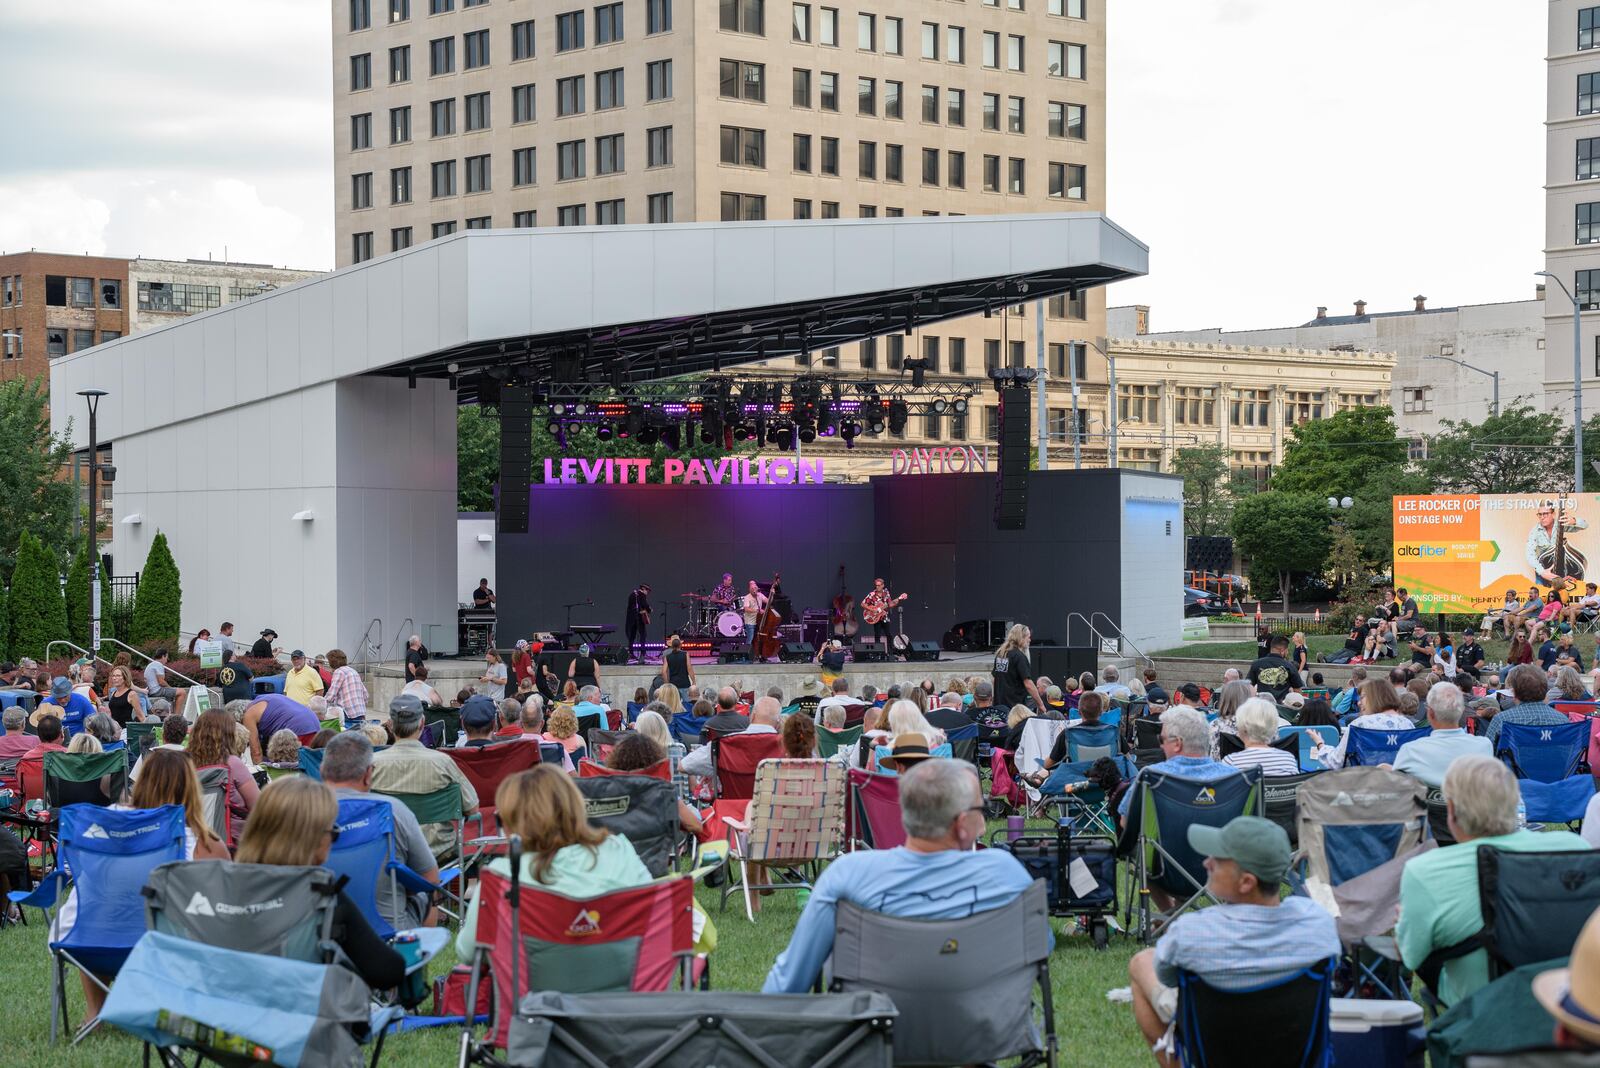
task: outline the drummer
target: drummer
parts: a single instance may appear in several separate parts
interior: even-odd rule
[[[734,607],[735,596],[731,573],[724,573],[720,582],[712,591],[708,599],[712,603],[730,609]]]

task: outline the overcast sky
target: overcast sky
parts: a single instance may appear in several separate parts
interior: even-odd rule
[[[1419,292],[1435,306],[1530,298],[1542,258],[1545,7],[1484,0],[1350,0],[1335,6],[1268,0],[1097,0],[1109,7],[1109,214],[1152,247],[1150,277],[1112,288],[1112,304],[1149,303],[1154,329],[1275,326],[1304,321],[1320,303],[1338,313],[1364,298],[1374,311],[1406,308]],[[329,0],[163,0],[157,5],[101,0],[32,4],[0,1],[0,249],[236,259],[324,269],[333,261]]]

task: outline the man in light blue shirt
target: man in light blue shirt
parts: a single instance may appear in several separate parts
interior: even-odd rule
[[[1431,735],[1409,742],[1399,748],[1393,766],[1395,770],[1413,775],[1431,788],[1441,787],[1452,761],[1464,756],[1493,757],[1493,745],[1485,738],[1469,735],[1460,725],[1465,713],[1464,693],[1453,682],[1443,681],[1431,686],[1427,698],[1427,718],[1434,731]]]
[[[594,686],[584,686],[579,694],[579,700],[574,704],[573,711],[575,716],[581,720],[584,716],[597,714],[600,718],[602,727],[606,726],[607,722],[606,715],[608,709],[605,704],[600,703],[601,694],[599,688]]]
[[[1032,884],[1032,877],[1010,852],[998,849],[973,851],[985,828],[979,779],[967,761],[926,758],[900,776],[900,803],[907,836],[905,847],[849,853],[831,863],[816,882],[787,948],[778,956],[762,988],[764,993],[803,993],[811,988],[833,948],[836,905],[843,900],[887,915],[935,919],[959,919],[1007,905]]]
[[[1206,856],[1207,888],[1220,904],[1180,916],[1171,923],[1154,948],[1142,950],[1129,961],[1129,972],[1136,1022],[1162,1063],[1170,1063],[1167,1034],[1178,1004],[1179,973],[1191,972],[1221,990],[1243,990],[1286,980],[1301,970],[1340,954],[1341,947],[1333,917],[1307,897],[1280,898],[1280,884],[1291,863],[1291,850],[1286,833],[1270,820],[1243,815],[1218,828],[1192,824],[1187,831],[1190,846]]]
[[[1148,771],[1168,772],[1189,779],[1208,781],[1239,773],[1239,769],[1210,757],[1210,730],[1204,715],[1197,710],[1184,706],[1173,706],[1161,715],[1161,744],[1165,759],[1138,771],[1118,806],[1119,816],[1126,817],[1131,801],[1140,788],[1139,778]]]
[[[1107,666],[1102,673],[1103,682],[1094,689],[1112,699],[1126,699],[1132,696],[1131,688],[1120,682],[1120,676],[1117,668],[1113,666]]]
[[[1331,705],[1332,711],[1340,715],[1359,710],[1359,687],[1367,680],[1367,673],[1364,667],[1358,666],[1352,670],[1349,685],[1335,696]]]

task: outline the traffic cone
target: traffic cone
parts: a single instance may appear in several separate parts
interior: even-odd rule
[[[1320,623],[1320,608],[1314,610],[1314,622]]]
[[[1261,607],[1261,602],[1258,601],[1255,613],[1255,618],[1259,624],[1263,617]]]

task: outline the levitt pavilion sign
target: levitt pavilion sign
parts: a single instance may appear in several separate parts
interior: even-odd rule
[[[667,458],[660,462],[660,483],[670,485],[769,485],[822,484],[824,461],[780,456],[752,458],[727,457],[717,460]],[[648,482],[653,461],[646,458],[563,458],[559,461],[548,459],[544,461],[544,483],[574,485],[615,484],[642,484]]]

